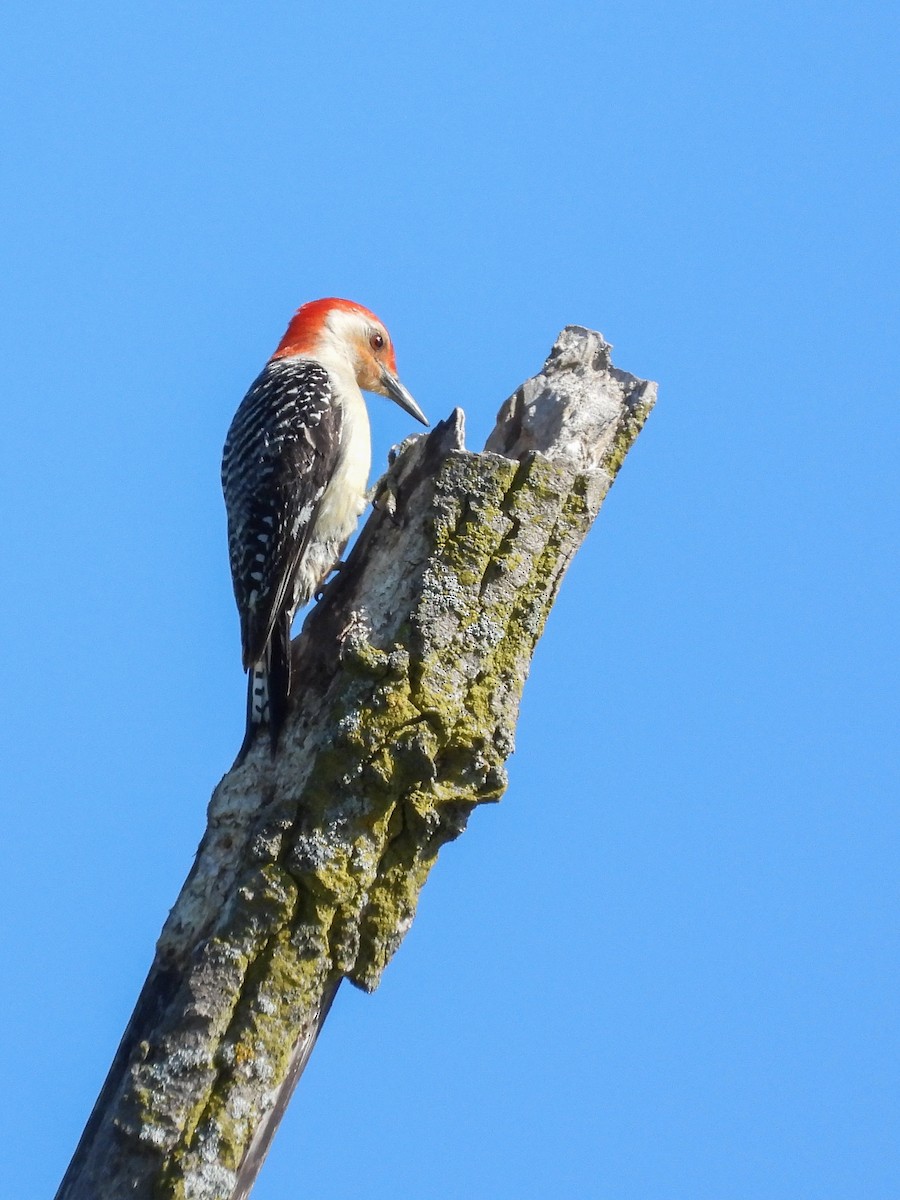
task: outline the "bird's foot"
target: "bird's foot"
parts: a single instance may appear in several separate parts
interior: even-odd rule
[[[398,482],[390,470],[380,478],[369,492],[368,497],[374,510],[380,513],[384,513],[397,524],[398,519],[397,514],[399,504],[399,493]]]
[[[317,602],[321,601],[327,591],[336,581],[341,571],[345,569],[346,563],[342,560],[338,560],[333,566],[328,574],[322,581],[317,589],[314,593],[314,600]]]

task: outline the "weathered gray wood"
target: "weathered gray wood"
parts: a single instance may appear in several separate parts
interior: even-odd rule
[[[414,918],[418,895],[442,845],[461,834],[474,807],[503,793],[520,698],[535,645],[564,573],[655,400],[655,387],[611,367],[608,347],[597,333],[570,326],[559,337],[544,368],[505,403],[483,454],[464,451],[462,412],[400,448],[376,496],[376,505],[347,563],[310,615],[294,645],[295,695],[279,752],[273,759],[264,738],[216,787],[196,861],[160,937],[153,967],[57,1200],[239,1199],[247,1195],[342,978],[371,991]]]

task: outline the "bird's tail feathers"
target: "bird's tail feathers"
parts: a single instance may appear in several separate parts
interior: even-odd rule
[[[245,737],[238,755],[238,764],[244,759],[261,727],[267,726],[273,755],[286,717],[290,687],[290,626],[286,613],[284,618],[276,622],[262,658],[251,666],[248,671],[246,726]]]

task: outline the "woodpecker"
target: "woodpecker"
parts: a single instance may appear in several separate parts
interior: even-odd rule
[[[384,324],[368,309],[350,301],[331,297],[306,303],[297,310],[277,348],[239,406],[227,435],[223,452],[222,481],[227,515],[230,565],[240,621],[243,665],[248,674],[247,728],[239,759],[245,755],[259,727],[268,726],[273,752],[285,716],[290,686],[290,630],[295,613],[313,597],[336,564],[365,506],[371,455],[369,418],[361,389],[387,396],[423,425],[429,422],[398,378],[393,346]]]

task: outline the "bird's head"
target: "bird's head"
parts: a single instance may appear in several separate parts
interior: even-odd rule
[[[344,299],[327,298],[306,303],[297,310],[272,358],[309,357],[322,361],[325,366],[337,363],[348,364],[360,388],[386,396],[427,427],[429,422],[398,377],[394,349],[389,335],[383,323],[370,311],[361,305]]]

